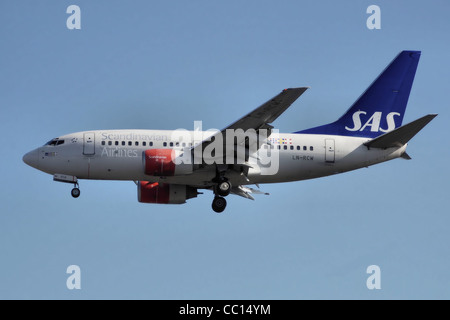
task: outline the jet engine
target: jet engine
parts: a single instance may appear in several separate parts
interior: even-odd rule
[[[143,152],[143,165],[145,174],[152,176],[166,176],[183,175],[192,173],[193,171],[192,157],[189,151],[185,154],[182,150],[164,149],[150,149]]]
[[[189,186],[183,185],[165,184],[146,182],[148,181],[139,181],[138,184],[138,201],[144,203],[169,204],[181,204],[185,203],[187,199],[197,197],[197,189]]]

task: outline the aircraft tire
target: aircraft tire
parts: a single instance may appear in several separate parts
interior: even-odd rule
[[[73,198],[78,198],[80,195],[80,189],[78,188],[74,188],[71,190],[71,194]]]
[[[222,181],[218,186],[217,188],[217,192],[220,196],[224,197],[229,195],[231,191],[231,186],[230,182],[226,181]]]
[[[212,208],[215,212],[220,213],[224,211],[226,207],[227,203],[226,199],[222,197],[216,196],[213,201],[212,204]]]

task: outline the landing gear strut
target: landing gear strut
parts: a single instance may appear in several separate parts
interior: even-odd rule
[[[214,199],[212,204],[212,208],[215,212],[220,213],[224,211],[226,207],[227,203],[226,199],[222,197],[218,196],[217,195]]]
[[[77,198],[79,197],[81,192],[80,191],[78,183],[75,183],[74,187],[71,191],[71,194],[73,198]]]

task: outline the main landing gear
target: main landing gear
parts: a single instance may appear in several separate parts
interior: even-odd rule
[[[231,190],[232,187],[230,182],[224,178],[221,178],[214,191],[215,195],[214,199],[212,203],[212,208],[215,212],[220,213],[224,211],[226,207],[227,203],[226,199],[224,197],[228,196],[230,194]]]
[[[226,199],[223,197],[219,196],[215,196],[215,197],[212,203],[212,208],[215,212],[220,213],[224,211],[226,207],[227,203]]]
[[[224,180],[217,186],[217,194],[224,197],[229,195],[231,191],[231,185],[228,181]]]

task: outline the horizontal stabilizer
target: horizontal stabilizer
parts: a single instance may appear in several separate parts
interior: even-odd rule
[[[398,128],[372,140],[364,144],[370,148],[382,148],[384,149],[394,147],[401,147],[407,143],[411,139],[421,130],[432,120],[438,115],[436,114],[430,114]]]

